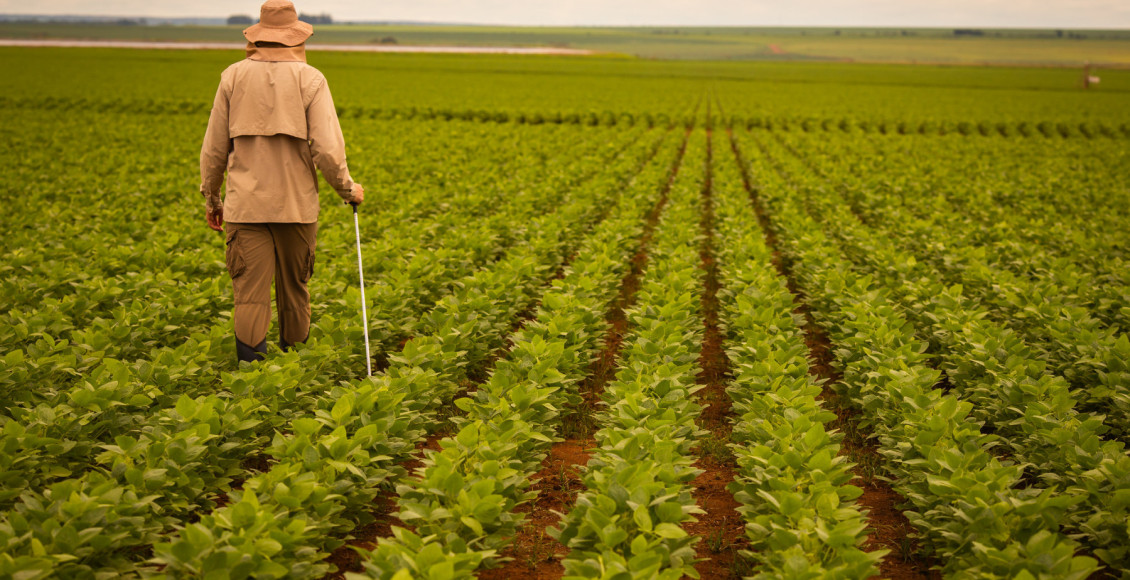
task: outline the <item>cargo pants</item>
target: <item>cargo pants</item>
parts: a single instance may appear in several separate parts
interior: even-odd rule
[[[240,360],[258,360],[266,350],[266,339],[271,317],[270,290],[272,279],[275,284],[276,303],[278,312],[280,344],[284,350],[308,338],[310,323],[310,298],[307,286],[314,269],[317,223],[229,223],[225,224],[226,234],[226,265],[233,284],[234,296],[234,308],[233,317],[237,342],[237,354]]]

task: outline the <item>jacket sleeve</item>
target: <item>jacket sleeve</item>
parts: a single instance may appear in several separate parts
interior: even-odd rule
[[[327,84],[323,78],[307,108],[307,132],[312,155],[315,164],[328,184],[346,201],[352,201],[354,184],[350,176],[346,160],[344,139],[333,101]]]
[[[200,155],[201,193],[205,197],[207,210],[223,208],[220,192],[231,148],[228,119],[229,115],[229,92],[225,90],[226,77],[222,79],[216,94]]]

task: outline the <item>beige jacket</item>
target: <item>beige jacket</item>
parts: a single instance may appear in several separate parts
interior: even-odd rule
[[[326,181],[346,201],[351,200],[354,186],[347,167],[343,136],[326,79],[318,70],[306,64],[304,46],[263,48],[248,44],[247,59],[233,64],[223,72],[211,113],[200,156],[201,188],[208,209],[223,209],[225,221],[240,223],[312,223],[317,221],[319,211],[316,168],[321,170]],[[220,191],[227,171],[226,199],[221,202]]]

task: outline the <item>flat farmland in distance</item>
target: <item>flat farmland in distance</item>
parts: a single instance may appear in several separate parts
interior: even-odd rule
[[[0,297],[0,578],[606,578],[611,577],[1078,578],[1130,576],[1130,107],[1130,71],[1102,69],[1100,86],[1082,89],[1079,69],[539,56],[379,54],[309,51],[309,61],[327,75],[345,134],[351,174],[367,188],[360,223],[374,377],[367,377],[352,213],[323,186],[310,341],[258,363],[236,363],[223,238],[206,228],[198,188],[199,148],[221,70],[244,55],[238,50],[156,50],[2,47],[0,51],[0,172]],[[795,30],[774,46],[816,52],[819,41]],[[1033,43],[1071,39],[922,39],[913,43]],[[881,36],[837,39],[842,43],[905,42]]]
[[[706,87],[742,102],[730,113],[794,119],[942,122],[1101,121],[1117,124],[1130,120],[1130,108],[1123,106],[1130,92],[1130,71],[1101,70],[1102,83],[1089,92],[1081,89],[1081,70],[1055,68],[915,66],[852,63],[698,62],[544,56],[364,54],[311,50],[307,59],[334,79],[334,98],[339,106],[386,110],[424,109],[502,113],[588,114],[648,113],[670,117],[683,116]],[[209,106],[218,72],[242,56],[242,50],[165,51],[0,47],[4,60],[0,77],[0,96],[38,100],[46,98],[136,101],[191,107]],[[47,66],[57,74],[42,75]]]
[[[642,58],[700,60],[836,61],[984,65],[1007,65],[1080,67],[1085,61],[1107,67],[1130,68],[1130,32],[1122,30],[1068,30],[984,29],[977,35],[955,36],[955,29],[861,28],[637,27],[502,27],[498,26],[334,24],[317,26],[314,43],[377,44],[392,39],[399,45],[480,46],[506,47],[515,46],[567,47]],[[31,39],[135,40],[185,42],[239,42],[241,26],[195,26],[12,22],[0,22],[0,38]]]

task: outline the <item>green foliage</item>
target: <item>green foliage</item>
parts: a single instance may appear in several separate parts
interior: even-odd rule
[[[696,378],[703,331],[702,191],[712,183],[721,322],[732,371],[734,492],[751,548],[742,561],[762,577],[867,577],[883,554],[862,552],[867,517],[814,380],[789,287],[768,265],[777,259],[834,343],[842,397],[860,410],[861,432],[872,436],[924,551],[951,576],[1085,578],[1101,562],[1118,573],[1127,571],[1130,402],[1126,120],[1118,80],[1093,93],[1073,92],[1074,71],[914,69],[833,64],[793,65],[313,54],[338,95],[353,171],[369,190],[362,221],[376,378],[359,379],[364,367],[352,230],[333,195],[324,195],[311,341],[259,364],[234,365],[221,246],[199,220],[195,151],[217,71],[236,54],[3,49],[13,57],[0,96],[6,112],[3,237],[0,241],[0,402],[0,577],[320,577],[332,570],[325,558],[368,521],[377,496],[395,489],[402,527],[364,553],[362,577],[457,578],[503,562],[533,497],[532,478],[566,423],[591,419],[599,428],[581,492],[553,533],[571,550],[564,564],[570,578],[693,577],[697,540],[682,528],[700,513],[691,491],[703,438]],[[615,377],[588,418],[579,392],[610,325],[605,318],[626,273],[644,265]],[[766,211],[775,247],[767,246],[741,182],[746,178]],[[650,239],[643,223],[663,192],[667,202]],[[421,440],[439,432],[439,449],[417,456]],[[712,130],[710,165],[702,125]]]
[[[771,257],[733,155],[721,155],[718,159],[713,187],[718,238],[716,253],[720,276],[720,318],[729,339],[727,353],[734,377],[728,389],[736,416],[732,435],[739,476],[729,487],[740,504],[752,550],[742,554],[758,562],[757,577],[819,577],[866,578],[875,575],[884,550],[866,553],[860,548],[867,535],[865,513],[853,502],[863,491],[852,485],[851,465],[839,453],[839,434],[826,429],[835,416],[817,401],[822,389],[809,373],[808,355],[791,294],[771,264]]]
[[[667,202],[648,248],[650,259],[634,305],[626,313],[632,329],[622,348],[619,370],[601,395],[608,408],[597,414],[599,448],[592,455],[583,478],[585,487],[562,523],[549,533],[572,550],[564,562],[567,578],[653,577],[696,577],[694,544],[701,539],[689,536],[680,526],[700,512],[691,495],[688,483],[699,473],[690,454],[702,432],[694,422],[701,409],[692,394],[697,390],[694,368],[701,338],[700,297],[702,282],[695,245],[696,231],[685,224],[698,222],[695,202],[703,183],[706,151],[701,132],[690,134],[684,157],[676,162],[681,168],[667,194]]]
[[[1078,449],[1104,457],[1103,464],[1120,465],[1125,457],[1120,446],[1095,440],[1095,423],[1084,416],[1073,418],[1065,384],[1042,374],[1041,366],[1027,363],[1023,352],[1000,342],[981,353],[960,358],[965,369],[945,368],[957,389],[966,389],[965,380],[955,371],[999,368],[991,386],[985,385],[981,395],[956,389],[952,394],[934,387],[941,374],[928,366],[930,344],[915,337],[915,327],[895,305],[899,295],[918,279],[900,276],[903,285],[892,289],[870,275],[856,273],[833,241],[805,209],[814,210],[831,192],[810,182],[818,177],[789,168],[794,162],[758,143],[768,162],[759,191],[768,199],[801,281],[837,346],[837,357],[844,374],[843,395],[860,406],[881,447],[896,488],[915,508],[905,514],[921,533],[924,547],[938,555],[946,571],[1015,576],[1023,570],[1033,577],[1084,577],[1097,566],[1091,558],[1073,557],[1078,545],[1064,533],[1074,527],[1072,514],[1114,509],[1110,519],[1106,534],[1080,534],[1106,562],[1122,567],[1122,556],[1111,533],[1118,534],[1121,506],[1118,500],[1121,477],[1115,477],[1102,492],[1097,490],[1089,497],[1065,482],[1087,480],[1078,476],[1061,477],[1092,463],[1078,455]],[[938,329],[949,328],[944,336],[970,338],[969,347],[988,347],[992,328],[984,323],[984,315],[965,311],[944,290],[935,288],[906,293],[950,305],[932,312],[911,308],[905,311],[938,322],[938,313],[961,318],[962,330],[943,323]],[[990,411],[1002,395],[1032,414],[1020,412],[1007,422]],[[1041,477],[1040,486],[1025,480],[1025,472],[1050,469],[1062,475]],[[1058,438],[1059,443],[1040,451],[1046,457],[1033,464],[1027,457]],[[1002,445],[1011,447],[1006,460],[993,455]],[[1033,396],[1022,404],[1015,399],[1023,392]],[[892,265],[912,266],[914,261],[903,258]],[[881,253],[892,244],[868,245]],[[1046,396],[1045,411],[1032,408]],[[1081,445],[1060,445],[1078,436]],[[858,230],[842,222],[843,234]],[[1034,438],[1042,442],[1033,447],[1024,441]],[[1016,384],[1015,394],[999,392]],[[1018,439],[1013,428],[1028,434]],[[1056,554],[1053,558],[1040,557],[1038,553]],[[1049,465],[1052,456],[1063,459]]]
[[[533,499],[530,477],[538,470],[549,444],[554,441],[560,409],[578,404],[576,384],[584,377],[605,326],[603,312],[614,298],[626,263],[641,228],[640,217],[647,209],[657,175],[662,175],[669,163],[664,157],[655,162],[648,160],[661,146],[661,140],[641,158],[627,157],[620,160],[624,183],[631,184],[578,250],[566,273],[543,296],[533,320],[513,335],[508,355],[497,363],[491,376],[467,397],[455,402],[467,415],[452,418],[460,427],[457,433],[440,441],[440,452],[427,451],[422,467],[398,486],[398,518],[415,528],[416,535],[397,528],[395,537],[382,540],[365,572],[372,577],[391,577],[425,547],[431,552],[447,554],[454,562],[471,553],[488,562],[512,539],[524,519],[514,508]],[[615,191],[604,183],[593,183],[593,193]],[[474,567],[450,572],[460,577]]]
[[[967,415],[1001,438],[997,445],[1026,469],[1021,477],[1056,497],[1046,513],[1062,513],[1068,528],[1086,540],[1086,545],[1107,563],[1122,568],[1130,561],[1130,552],[1125,551],[1127,506],[1120,500],[1130,485],[1130,458],[1125,450],[1130,387],[1120,354],[1127,344],[1125,335],[1101,322],[1075,293],[1091,292],[1097,269],[1075,265],[1069,253],[1062,257],[1049,257],[1037,246],[1012,259],[991,257],[982,247],[964,245],[960,238],[921,219],[911,227],[922,232],[908,235],[891,226],[894,240],[906,235],[910,246],[925,237],[945,246],[925,253],[932,261],[919,261],[901,251],[899,246],[849,222],[839,222],[833,236],[843,241],[846,252],[902,302],[956,393],[973,405]],[[937,271],[955,271],[964,285],[949,286],[935,278]],[[860,200],[854,176],[841,174],[847,193]],[[883,204],[869,201],[870,214],[878,219],[884,212]],[[828,197],[813,202],[832,212],[837,199]],[[1023,272],[1045,269],[1046,277],[1030,279]],[[1016,246],[1013,240],[998,241],[1004,252]]]

